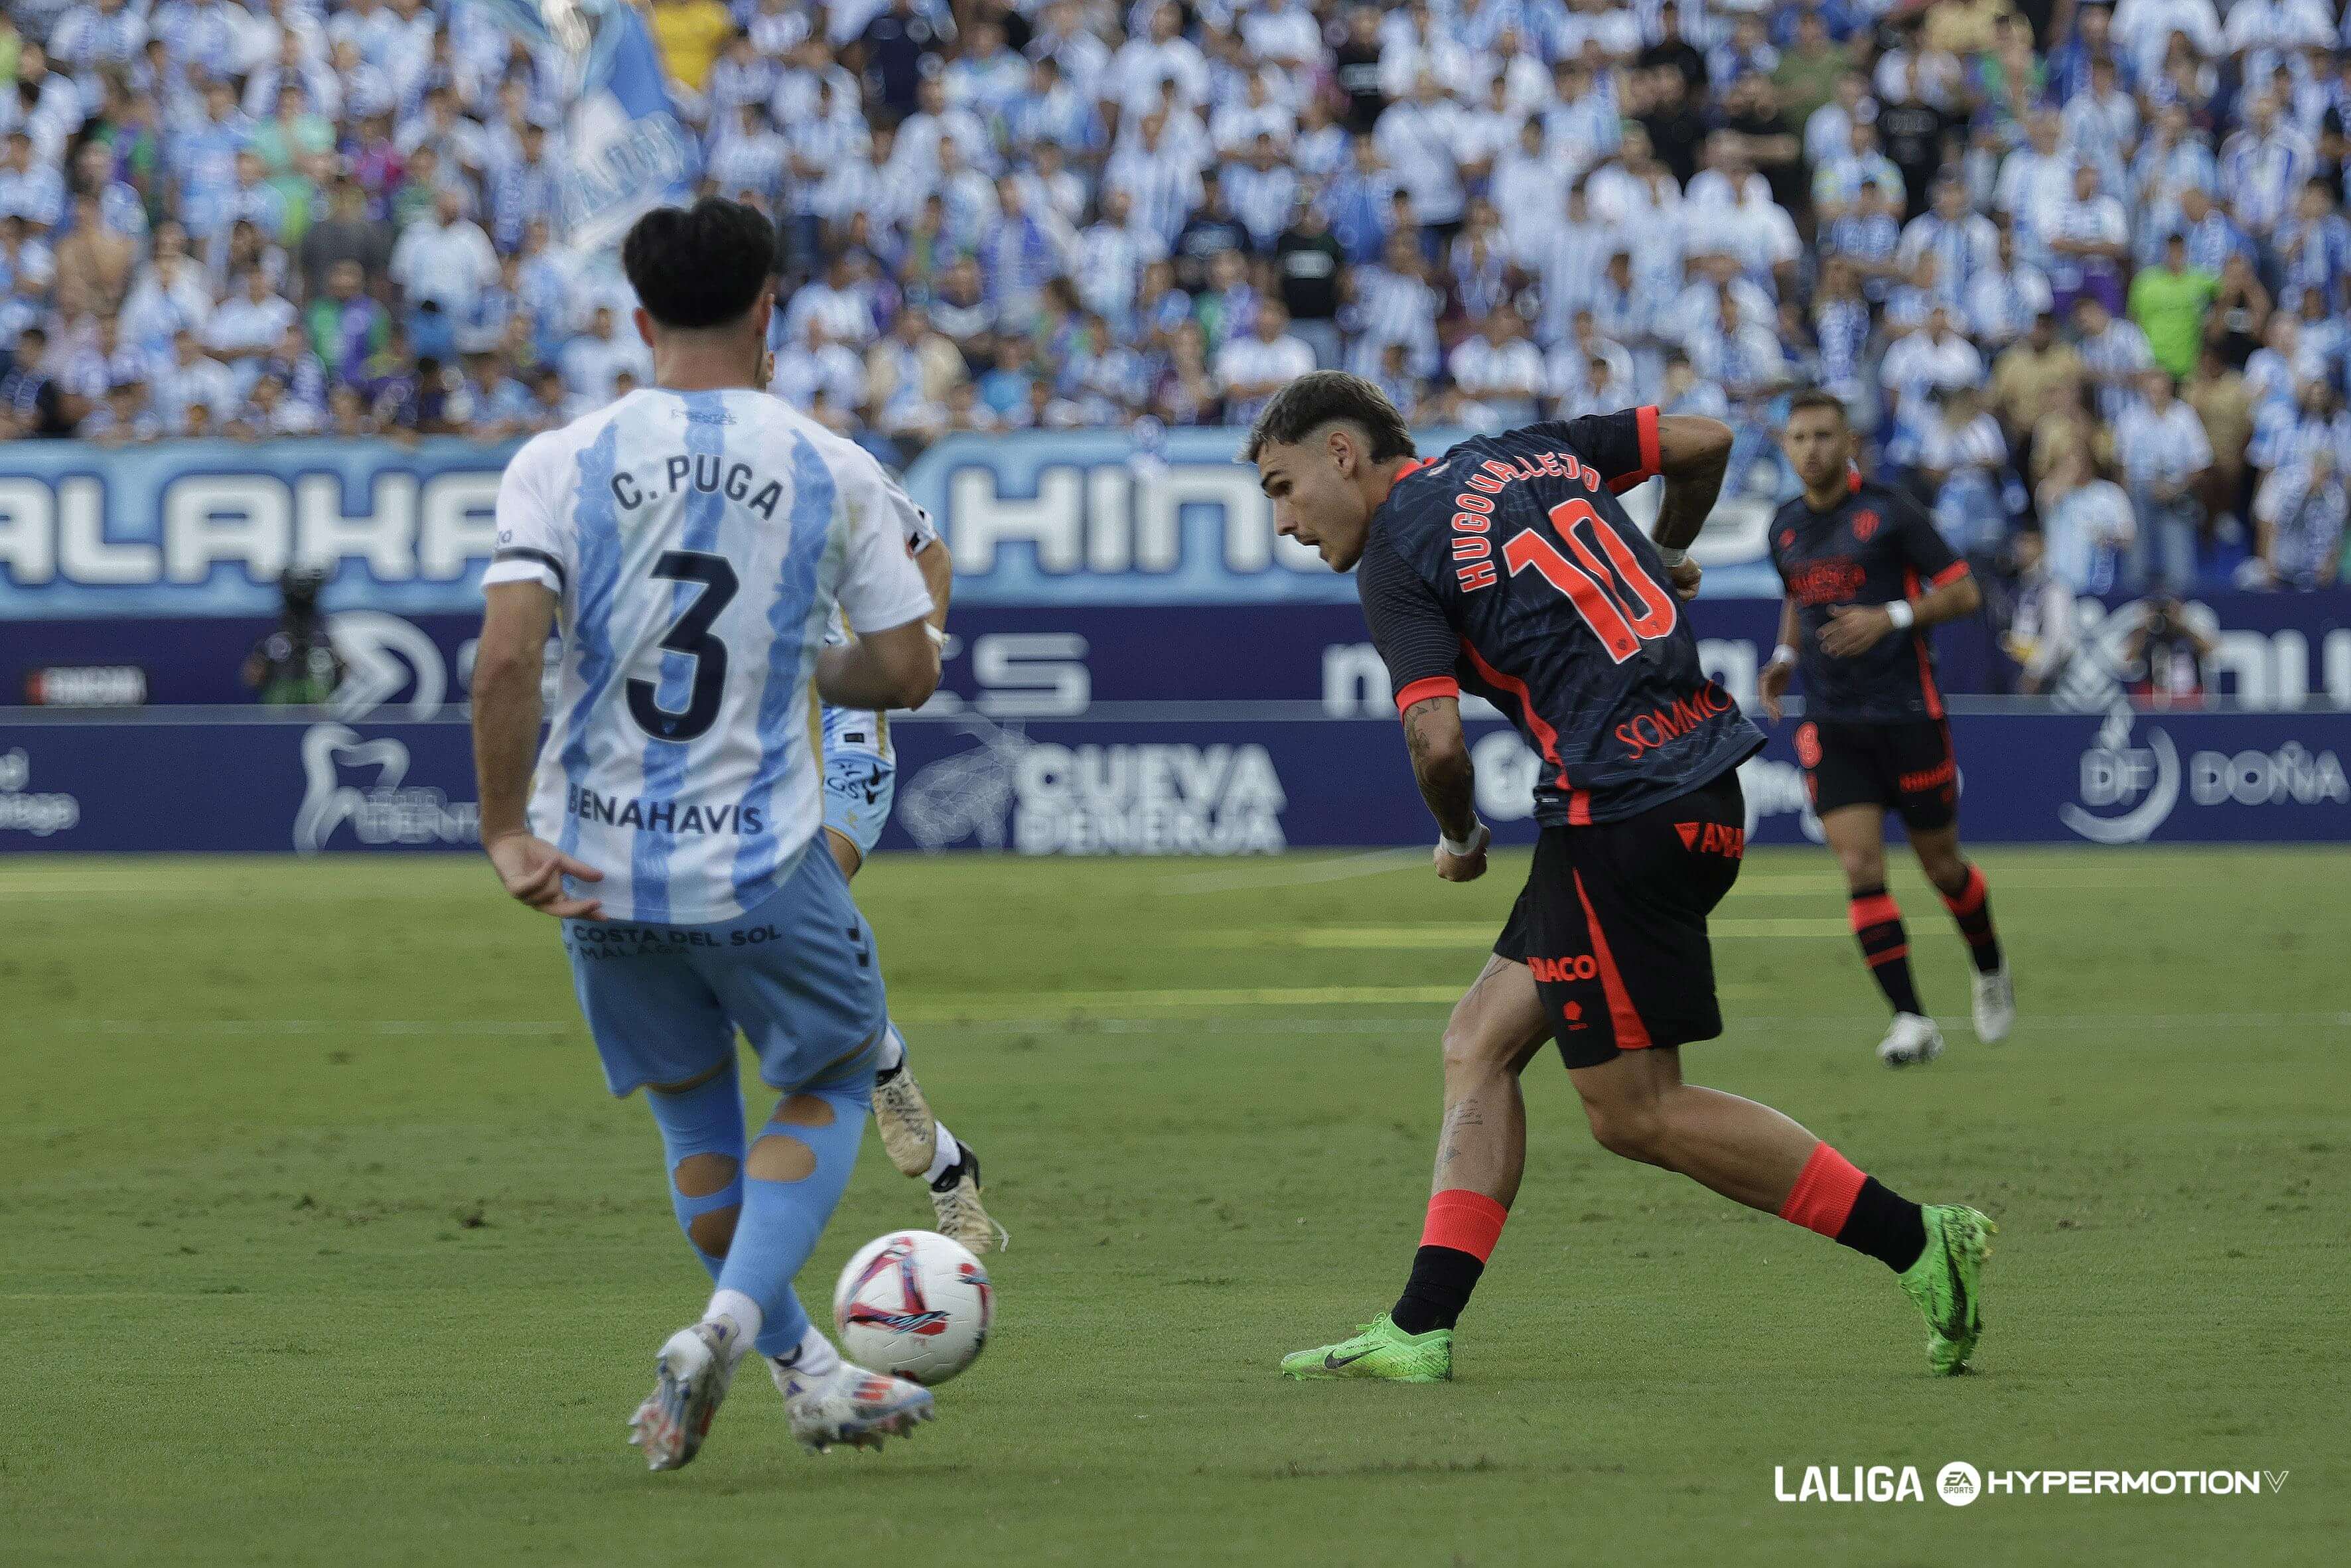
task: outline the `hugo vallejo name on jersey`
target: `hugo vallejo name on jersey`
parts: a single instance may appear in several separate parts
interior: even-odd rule
[[[609,920],[684,925],[731,920],[758,906],[798,862],[820,824],[820,751],[812,711],[815,663],[837,612],[853,632],[883,631],[924,617],[933,602],[904,546],[919,510],[871,455],[762,392],[643,390],[525,445],[507,468],[496,502],[498,546],[484,583],[538,580],[560,595],[560,687],[534,777],[531,830],[605,873],[595,890]]]

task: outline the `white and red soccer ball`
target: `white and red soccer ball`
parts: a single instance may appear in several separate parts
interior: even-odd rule
[[[929,1231],[896,1231],[878,1238],[858,1251],[844,1269],[834,1293],[834,1316],[842,1353],[854,1364],[934,1386],[956,1376],[977,1358],[987,1337],[993,1316],[993,1291],[986,1270],[967,1249],[947,1237]]]

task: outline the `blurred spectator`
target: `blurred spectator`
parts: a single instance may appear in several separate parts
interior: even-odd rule
[[[2189,265],[2185,235],[2176,232],[2166,239],[2161,264],[2141,270],[2129,286],[2129,317],[2141,329],[2155,361],[2176,379],[2187,376],[2195,366],[2203,338],[2206,314],[2218,292],[2219,278]]]
[[[82,413],[81,400],[66,392],[47,366],[49,347],[47,333],[38,326],[28,326],[20,333],[5,373],[0,375],[0,435],[60,438],[73,434]]]
[[[2036,314],[2027,337],[2005,349],[1993,363],[1991,388],[1992,405],[2012,444],[2025,436],[2046,404],[2049,392],[2079,385],[2085,369],[2077,350],[2059,337],[2054,310],[2043,309]]]
[[[332,268],[346,260],[359,267],[364,283],[374,287],[384,279],[392,256],[392,238],[389,226],[369,214],[365,192],[353,179],[343,175],[334,183],[329,214],[307,229],[296,250],[304,287],[313,295],[325,292]]]
[[[2050,570],[2044,553],[2044,539],[2038,530],[2026,529],[2017,535],[2012,545],[2016,577],[2013,609],[2001,643],[2002,651],[2019,666],[2018,691],[2024,695],[2044,695],[2057,688],[2078,647],[2078,628],[2072,587]]]
[[[1316,368],[1312,351],[1301,340],[1290,334],[1288,312],[1277,299],[1259,302],[1251,332],[1230,337],[1217,352],[1215,376],[1221,395],[1227,400],[1228,422],[1239,424],[1253,420],[1257,410],[1284,383]]]
[[[2073,593],[2103,594],[2113,591],[2119,580],[2122,559],[2137,532],[2127,493],[2100,474],[2086,450],[2075,450],[2055,459],[2039,494],[2038,508],[2043,519],[2043,563],[2050,575]]]
[[[2008,446],[1998,422],[1987,408],[1979,384],[1937,386],[1932,394],[1938,412],[1921,446],[1920,476],[1935,499],[1932,509],[1938,529],[1955,552],[1985,569],[1997,555],[2007,534],[2008,510],[2004,492],[2008,478]]]
[[[2192,408],[2174,396],[2175,384],[2169,371],[2155,366],[2139,373],[2140,400],[2125,405],[2115,433],[2116,453],[2132,500],[2138,528],[2125,569],[2125,586],[2135,591],[2151,580],[2178,592],[2193,581],[2196,536],[2203,519],[2196,488],[2213,460],[2202,424]]]
[[[2197,413],[2214,459],[2199,496],[2208,514],[2223,530],[2243,513],[2249,484],[2245,458],[2253,430],[2253,397],[2243,374],[2231,367],[2218,349],[2207,343],[2199,354],[2196,372],[2180,385],[2180,397]]]
[[[2266,479],[2252,506],[2259,534],[2259,580],[2269,587],[2306,590],[2334,585],[2337,578],[2346,534],[2347,502],[2343,471],[2332,445],[2320,444]]]

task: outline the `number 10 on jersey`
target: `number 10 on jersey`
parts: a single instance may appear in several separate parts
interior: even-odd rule
[[[1572,498],[1551,509],[1550,521],[1576,559],[1572,560],[1535,528],[1523,529],[1505,543],[1501,555],[1513,576],[1531,568],[1570,601],[1615,663],[1622,664],[1637,653],[1643,643],[1667,635],[1677,624],[1677,606],[1671,593],[1654,580],[1626,540],[1583,498]],[[1637,612],[1618,595],[1618,580],[1638,605]],[[1588,532],[1598,543],[1598,552],[1584,536]]]

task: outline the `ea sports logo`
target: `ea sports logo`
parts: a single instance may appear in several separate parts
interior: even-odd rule
[[[1937,1491],[1944,1501],[1954,1507],[1968,1507],[1980,1496],[1981,1483],[1980,1473],[1972,1465],[1963,1461],[1951,1461],[1940,1469],[1937,1479]]]

